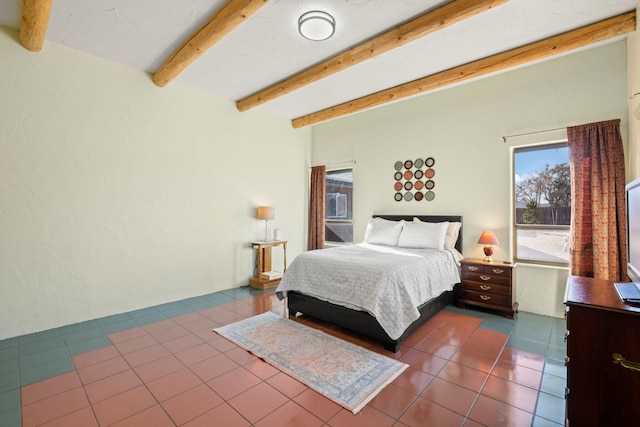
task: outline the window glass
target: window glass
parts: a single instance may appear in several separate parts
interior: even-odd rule
[[[330,242],[353,242],[353,217],[352,213],[353,199],[353,177],[351,168],[346,170],[327,171],[326,176],[326,207],[325,230],[325,241]]]
[[[514,149],[514,214],[515,256],[517,260],[558,264],[567,264],[569,260],[568,244],[571,215],[571,179],[569,167],[569,151],[566,143],[520,148]]]

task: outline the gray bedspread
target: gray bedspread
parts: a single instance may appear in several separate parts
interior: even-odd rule
[[[354,309],[366,311],[375,317],[379,323],[392,339],[398,339],[409,325],[419,317],[418,306],[445,291],[453,289],[453,285],[460,282],[460,272],[456,254],[452,250],[408,249],[361,243],[356,245],[309,251],[298,255],[287,269],[276,291],[279,298],[285,298],[288,291],[298,291],[322,300]]]

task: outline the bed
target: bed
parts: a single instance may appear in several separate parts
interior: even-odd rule
[[[294,316],[300,313],[332,323],[358,333],[380,340],[385,349],[397,352],[403,340],[448,304],[453,302],[453,290],[460,280],[458,256],[462,251],[462,216],[445,215],[372,215],[363,244],[305,252],[294,259],[275,292],[280,299],[286,298],[289,315]],[[411,230],[438,229],[437,236],[448,223],[455,223],[459,227],[454,236],[448,235],[447,250],[436,250],[432,248],[413,247]],[[379,241],[374,239],[373,234],[367,236],[373,225],[380,224],[396,229],[401,226],[405,232],[395,244],[385,239],[393,237],[385,236]],[[372,293],[366,296],[366,301],[354,294],[354,288]],[[370,283],[386,282],[381,284],[371,288]]]

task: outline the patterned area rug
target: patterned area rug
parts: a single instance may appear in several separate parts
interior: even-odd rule
[[[356,414],[388,384],[404,371],[408,365],[389,358],[317,330],[287,319],[270,312],[262,314],[225,326],[213,330],[306,385]]]

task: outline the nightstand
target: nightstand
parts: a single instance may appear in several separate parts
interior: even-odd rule
[[[251,242],[251,248],[257,251],[256,265],[254,277],[250,279],[250,286],[257,289],[265,289],[277,287],[281,279],[281,273],[279,277],[268,278],[264,276],[263,273],[271,273],[272,248],[282,245],[284,257],[284,264],[282,272],[283,274],[286,270],[286,251],[287,241],[265,241]]]
[[[518,308],[518,304],[515,300],[515,268],[518,264],[508,264],[498,261],[489,263],[479,259],[470,258],[461,261],[461,284],[458,289],[457,296],[457,304],[461,309],[468,305],[472,305],[505,312],[507,317],[513,319],[514,315]]]

